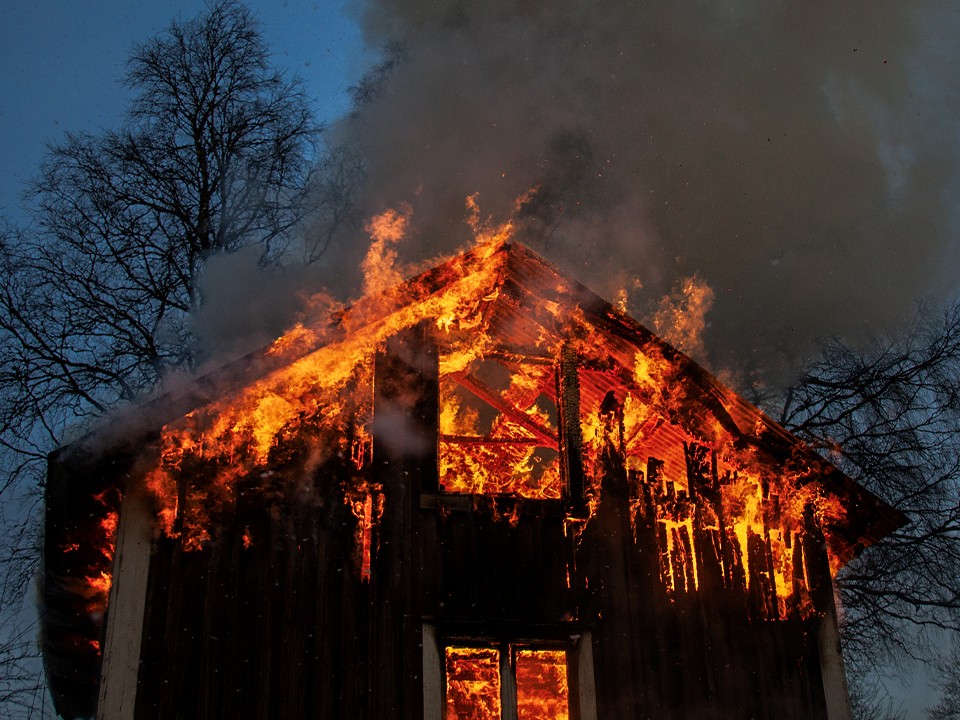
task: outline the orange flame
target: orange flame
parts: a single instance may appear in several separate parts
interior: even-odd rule
[[[843,510],[819,495],[814,484],[788,473],[774,478],[743,438],[755,429],[739,429],[719,411],[705,411],[690,394],[683,364],[658,340],[632,345],[559,299],[567,289],[560,278],[535,302],[532,321],[521,318],[505,278],[509,273],[504,247],[513,226],[482,221],[475,196],[466,202],[478,244],[473,250],[407,282],[400,282],[395,246],[406,233],[411,209],[387,210],[367,224],[373,242],[363,266],[368,297],[335,313],[327,324],[297,325],[267,351],[290,361],[245,387],[236,396],[215,401],[162,428],[158,460],[145,479],[156,501],[160,530],[192,551],[204,547],[222,517],[231,517],[242,487],[291,482],[328,463],[338,463],[337,477],[350,477],[341,497],[356,521],[357,573],[369,581],[383,503],[382,490],[367,480],[374,439],[372,434],[374,358],[391,336],[425,322],[432,323],[439,350],[439,475],[442,492],[560,500],[568,492],[560,466],[561,432],[558,372],[562,348],[573,349],[579,363],[574,373],[585,391],[577,403],[590,518],[602,501],[604,466],[617,461],[629,478],[634,532],[649,531],[660,558],[660,578],[666,593],[689,593],[714,583],[758,596],[757,615],[770,619],[808,611],[807,592],[810,585],[803,546],[811,522],[840,522]],[[695,351],[713,293],[693,277],[681,288],[682,299],[665,299],[657,318],[665,334]],[[490,336],[491,316],[508,313],[500,335]],[[570,518],[568,525],[576,534],[588,520]],[[518,505],[503,518],[518,522]]]
[[[345,491],[345,501],[354,517],[358,521],[354,532],[355,562],[358,567],[360,579],[367,583],[371,578],[373,557],[377,549],[374,534],[383,512],[383,498],[382,489],[379,485],[360,482],[354,487],[348,487]]]
[[[683,280],[679,289],[674,293],[663,298],[653,320],[655,329],[662,338],[686,353],[695,357],[704,356],[704,348],[702,334],[706,326],[706,316],[712,306],[714,293],[710,287],[694,275]]]
[[[441,334],[452,339],[442,362],[445,367],[468,364],[481,350],[461,340],[479,325],[482,308],[488,305],[499,267],[494,259],[504,240],[505,228],[483,229],[479,245],[468,255],[449,262],[443,277],[397,284],[393,263],[396,255],[389,246],[403,236],[407,214],[388,210],[368,226],[375,240],[365,265],[367,290],[381,292],[336,315],[333,329],[324,332],[325,344],[245,387],[236,397],[213,402],[162,429],[159,462],[147,475],[146,484],[156,501],[161,531],[169,537],[182,537],[184,550],[199,550],[208,540],[217,515],[229,515],[236,500],[236,484],[261,474],[269,467],[292,462],[316,467],[334,457],[348,457],[358,472],[370,461],[371,449],[372,379],[374,356],[389,337],[424,320],[436,321]],[[273,344],[269,352],[286,357],[292,348],[302,348],[320,336],[301,324]],[[304,455],[304,440],[309,438],[310,452]]]
[[[499,651],[493,648],[447,647],[445,651],[446,687],[446,720],[498,720],[501,716],[499,657]]]
[[[88,538],[88,542],[66,542],[63,547],[63,552],[83,552],[88,559],[82,572],[77,578],[75,588],[77,595],[83,598],[85,611],[94,621],[99,622],[106,611],[112,585],[113,561],[116,549],[119,513],[120,493],[114,489],[108,489],[92,497],[99,516],[96,525],[96,533],[93,537],[92,549]],[[99,654],[99,642],[90,644]]]
[[[373,241],[361,265],[364,274],[363,287],[363,295],[378,295],[402,282],[403,276],[395,266],[397,255],[394,246],[400,242],[406,234],[412,210],[408,204],[400,210],[388,209],[371,219],[365,227]]]
[[[534,649],[517,649],[515,660],[517,692],[518,720],[540,720],[547,718],[554,720],[566,720],[569,716],[569,699],[566,652],[562,650]]]

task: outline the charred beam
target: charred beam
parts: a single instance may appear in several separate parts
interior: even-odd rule
[[[487,446],[527,446],[550,447],[556,450],[556,446],[545,445],[537,438],[495,438],[480,436],[475,436],[442,434],[439,437],[440,442],[456,444],[463,444]]]
[[[557,390],[558,420],[561,430],[562,444],[561,461],[566,479],[568,495],[575,507],[582,507],[585,501],[584,492],[584,474],[582,458],[582,436],[580,422],[579,360],[575,350],[568,344],[564,344],[561,349],[557,373]]]
[[[526,365],[532,365],[551,366],[555,363],[555,358],[537,351],[528,351],[523,349],[510,347],[510,348],[500,345],[495,349],[484,354],[485,358],[521,366]]]
[[[558,450],[559,444],[557,435],[548,429],[544,427],[533,418],[518,409],[502,398],[500,394],[487,386],[480,380],[466,373],[451,373],[450,375],[457,383],[500,412],[510,420],[519,425],[532,434],[543,446]]]

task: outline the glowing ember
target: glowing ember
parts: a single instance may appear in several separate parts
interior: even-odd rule
[[[567,720],[569,707],[566,656],[566,652],[562,650],[530,649],[519,649],[515,653],[518,720]]]
[[[500,652],[492,648],[447,647],[445,653],[446,693],[446,711],[445,716],[447,720],[498,720],[501,716],[500,683]]]
[[[382,488],[378,485],[369,485],[362,482],[358,488],[351,488],[347,490],[345,499],[353,515],[358,520],[354,533],[355,563],[359,570],[359,576],[364,582],[368,582],[371,577],[372,560],[375,550],[374,531],[383,511],[383,499]]]

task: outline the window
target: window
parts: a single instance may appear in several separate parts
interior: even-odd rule
[[[444,657],[445,695],[444,702],[446,718],[469,718],[473,720],[492,720],[501,718],[503,705],[500,660],[500,651],[494,648],[480,647],[453,647],[445,647]]]
[[[548,361],[520,362],[515,358],[494,360],[481,358],[473,361],[463,371],[442,374],[439,387],[440,399],[439,474],[441,491],[453,493],[517,496],[530,499],[559,499],[564,495],[560,470],[554,363]]]
[[[554,641],[492,642],[450,639],[438,647],[434,630],[425,626],[424,644],[425,718],[430,720],[587,720],[594,718],[592,664],[588,634],[564,643]]]
[[[512,645],[502,645],[497,647],[447,646],[444,653],[445,668],[445,718],[449,720],[468,718],[472,720],[498,720],[515,716],[518,720],[569,720],[568,652],[562,648],[549,648]]]

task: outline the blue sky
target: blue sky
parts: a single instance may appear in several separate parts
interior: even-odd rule
[[[191,18],[203,10],[203,0],[158,0],[150,3],[125,0],[7,0],[0,4],[0,127],[0,213],[10,218],[20,217],[18,207],[24,181],[33,176],[49,142],[58,141],[66,131],[93,131],[118,125],[130,96],[120,82],[131,47],[166,28],[174,17]],[[333,119],[345,111],[348,104],[347,88],[362,74],[371,61],[370,54],[364,52],[358,27],[348,8],[348,0],[288,0],[284,2],[248,2],[262,22],[262,33],[273,51],[276,65],[302,76],[322,118]]]

